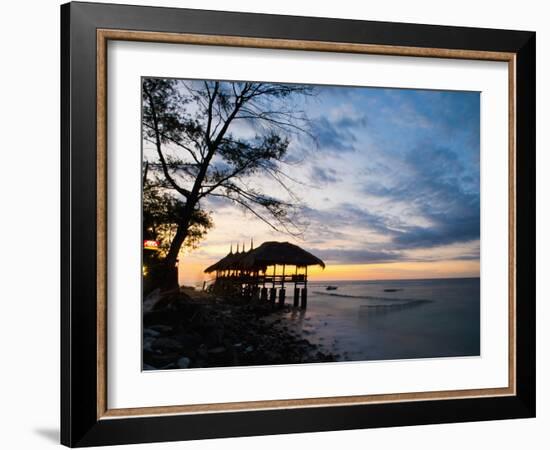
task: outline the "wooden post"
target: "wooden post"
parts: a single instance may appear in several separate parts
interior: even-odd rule
[[[299,290],[297,286],[298,280],[298,268],[297,264],[295,268],[294,283],[294,290],[293,305],[296,309],[299,305]]]
[[[262,302],[267,302],[268,298],[268,289],[266,287],[262,287],[261,289],[261,293],[260,298]]]
[[[304,287],[303,289],[302,287],[301,305],[301,309],[305,310],[307,307],[307,287]]]
[[[284,288],[282,286],[279,291],[279,307],[282,308],[284,307],[285,302],[286,292]]]
[[[276,296],[276,288],[274,287],[273,286],[270,290],[270,302],[273,307],[275,306]]]

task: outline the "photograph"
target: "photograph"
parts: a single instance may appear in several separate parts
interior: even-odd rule
[[[60,159],[38,145],[38,161],[15,165],[61,177],[58,221],[42,220],[45,226],[60,225],[59,274],[36,271],[41,288],[53,279],[59,283],[59,309],[39,300],[36,305],[57,318],[38,313],[33,318],[49,329],[58,322],[55,345],[60,347],[59,359],[36,351],[58,365],[40,386],[55,382],[58,390],[42,389],[60,414],[50,413],[35,434],[42,440],[59,417],[58,440],[68,447],[165,443],[219,439],[247,446],[246,442],[307,447],[321,433],[320,448],[368,442],[393,447],[426,446],[425,431],[441,435],[433,449],[448,445],[450,425],[475,432],[458,432],[449,439],[461,448],[498,434],[501,448],[517,448],[524,436],[540,430],[537,382],[537,262],[536,205],[537,41],[541,23],[519,9],[495,15],[494,9],[472,16],[466,7],[446,15],[418,4],[416,18],[392,6],[386,13],[358,6],[313,12],[307,6],[260,10],[255,2],[231,11],[201,5],[147,5],[74,2],[61,5],[55,42],[61,70],[45,73],[48,88],[35,92],[60,94],[60,102],[32,102],[33,107],[59,105],[60,127],[52,126],[53,116],[33,122],[44,142],[60,141]],[[6,110],[28,129],[29,103],[18,100]],[[37,217],[47,217],[34,207],[52,212],[51,195],[29,209],[21,195],[10,195]],[[29,87],[36,76],[36,57],[24,59]],[[15,251],[28,280],[30,251]],[[41,37],[22,55],[34,55],[48,33],[38,25]],[[12,188],[21,186],[21,170],[11,170]],[[8,132],[14,150],[26,133]],[[20,427],[14,427],[13,442],[22,441]],[[36,14],[50,29],[57,22]],[[36,227],[35,217],[20,224]],[[26,282],[11,282],[19,291]],[[46,166],[56,160],[58,172]],[[14,395],[15,411],[22,395]]]
[[[257,81],[208,80],[145,76],[141,78],[142,187],[142,254],[142,370],[161,370],[462,357],[480,357],[480,92],[357,86],[313,85]]]

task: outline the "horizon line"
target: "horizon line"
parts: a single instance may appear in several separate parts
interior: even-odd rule
[[[454,276],[456,277],[450,276],[439,277],[425,278],[404,278],[382,279],[341,279],[319,280],[308,280],[308,283],[312,283],[317,281],[322,282],[339,282],[362,281],[411,281],[415,280],[420,281],[441,280],[458,279],[481,279],[480,275],[476,276]]]

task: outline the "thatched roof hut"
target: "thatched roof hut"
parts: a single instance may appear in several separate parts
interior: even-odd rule
[[[307,305],[308,266],[318,265],[325,269],[325,263],[314,255],[296,245],[286,242],[278,242],[273,241],[264,243],[254,250],[252,243],[250,250],[239,252],[233,253],[232,250],[222,259],[205,269],[205,273],[216,272],[216,278],[211,287],[214,291],[224,295],[235,296],[267,302],[269,289],[269,301],[274,306],[278,290],[279,296],[279,306],[284,307],[286,294],[285,285],[293,285],[293,305],[305,309]],[[295,266],[296,270],[291,273],[285,273],[285,266]],[[273,270],[268,275],[267,270],[268,266],[273,266]],[[277,273],[277,266],[282,266],[282,273]]]
[[[320,259],[296,245],[286,242],[278,242],[272,241],[264,243],[254,250],[250,252],[242,259],[241,264],[246,268],[263,268],[274,265],[290,265],[300,267],[318,265],[325,269],[325,263]]]
[[[245,256],[246,256],[247,252],[240,252],[234,253],[230,252],[230,253],[220,260],[203,271],[206,273],[210,273],[223,270],[227,270],[236,269],[240,260]]]
[[[226,266],[234,255],[231,251],[224,257],[212,265],[208,267],[203,271],[206,273],[210,273],[222,270],[226,270],[225,269]]]
[[[318,265],[325,269],[325,263],[317,257],[296,245],[286,242],[279,242],[272,241],[264,243],[258,247],[247,252],[235,253],[231,253],[216,263],[205,269],[204,273],[209,273],[221,270],[241,269],[250,270],[265,270],[266,266],[281,265],[288,265],[300,267],[305,267],[314,265]]]

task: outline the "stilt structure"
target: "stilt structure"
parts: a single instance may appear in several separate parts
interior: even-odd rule
[[[307,305],[307,266],[318,265],[325,268],[324,262],[305,250],[293,244],[286,242],[266,242],[254,249],[252,238],[249,251],[245,251],[244,244],[241,252],[237,243],[237,253],[233,253],[232,244],[228,255],[206,269],[204,273],[215,273],[216,277],[212,289],[219,294],[242,298],[246,300],[268,302],[275,308],[276,302],[280,308],[284,307],[286,299],[286,290],[285,285],[293,285],[293,307],[305,309]],[[286,270],[290,267],[294,267],[293,271]],[[278,267],[283,269],[278,273]]]

